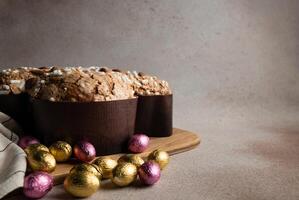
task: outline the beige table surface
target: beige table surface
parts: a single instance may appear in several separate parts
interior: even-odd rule
[[[172,157],[171,162],[162,175],[161,181],[156,186],[144,188],[140,187],[114,188],[107,184],[89,199],[172,199],[197,200],[201,199],[218,200],[231,199],[266,200],[299,200],[299,32],[299,2],[290,0],[183,0],[146,0],[142,1],[129,0],[115,1],[93,0],[32,1],[2,0],[0,4],[0,66],[35,65],[93,65],[97,64],[115,66],[156,74],[169,81],[173,89],[175,98],[174,109],[174,126],[199,133],[203,141],[197,149]],[[57,186],[43,199],[70,199],[61,186]],[[23,199],[19,196],[11,199]]]
[[[196,130],[200,131],[203,139],[201,144],[197,149],[172,157],[171,162],[167,168],[163,172],[161,180],[156,186],[144,188],[140,187],[116,188],[107,183],[95,194],[89,199],[205,199],[275,199],[279,200],[284,199],[293,199],[295,200],[299,198],[299,160],[298,156],[299,150],[299,128],[298,121],[290,119],[297,116],[293,116],[289,118],[283,117],[275,119],[271,117],[262,115],[252,116],[252,123],[245,123],[238,121],[223,120],[219,119],[206,126],[202,125]],[[62,186],[56,186],[44,199],[66,199],[70,198],[65,192]],[[10,199],[20,199],[20,196]]]

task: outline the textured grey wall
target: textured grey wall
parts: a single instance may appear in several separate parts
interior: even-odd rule
[[[112,0],[48,0],[0,0],[0,66],[40,65],[107,65],[153,73],[169,81],[175,93],[174,120],[175,126],[193,130],[202,134],[203,142],[199,148],[191,152],[174,157],[169,169],[163,172],[163,177],[158,186],[146,189],[103,190],[93,197],[104,199],[134,198],[156,199],[160,198],[183,199],[288,199],[299,199],[298,187],[299,96],[299,1],[293,0],[123,0],[116,1]],[[67,198],[60,185],[50,194],[49,199]]]
[[[215,117],[226,117],[232,107],[243,108],[251,105],[258,110],[268,111],[281,106],[292,108],[299,98],[299,69],[298,64],[299,42],[299,26],[298,1],[261,0],[224,0],[220,1],[194,0],[165,0],[161,1],[141,0],[106,1],[56,0],[47,1],[1,0],[0,5],[0,66],[41,65],[106,65],[138,70],[157,74],[170,81],[174,89],[176,97],[176,107],[184,116],[197,112],[202,122],[206,120],[205,116],[212,112]],[[193,108],[183,110],[184,102],[193,104]],[[179,126],[184,124],[177,121]]]

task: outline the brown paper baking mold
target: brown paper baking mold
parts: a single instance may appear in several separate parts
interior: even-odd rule
[[[122,100],[102,102],[53,102],[42,100],[31,99],[25,94],[19,95],[0,95],[0,110],[16,119],[20,124],[28,135],[33,135],[38,138],[44,143],[48,145],[57,140],[65,140],[71,143],[82,139],[89,140],[94,144],[99,155],[118,153],[125,151],[128,139],[132,134],[140,132],[152,137],[166,137],[172,134],[172,106],[173,95],[157,96],[140,96],[135,99]]]
[[[35,130],[41,140],[48,145],[58,140],[64,140],[73,144],[77,141],[82,140],[90,141],[95,147],[98,155],[101,155],[117,153],[124,151],[128,138],[134,133],[137,104],[137,98],[135,99],[101,102],[52,102],[41,100],[31,99]]]
[[[0,95],[0,111],[8,115],[12,118],[22,127],[24,134],[33,134],[32,131],[33,130],[32,123],[32,117],[29,106],[28,101],[28,95],[23,93],[22,94],[12,95],[14,94],[4,95]]]
[[[152,137],[166,137],[172,135],[173,121],[172,123],[173,109],[173,95],[159,95],[155,96],[138,96],[138,104],[137,109],[135,129],[135,133],[140,132]]]

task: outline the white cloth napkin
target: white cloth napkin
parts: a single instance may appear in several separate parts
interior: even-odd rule
[[[12,191],[18,188],[23,186],[25,172],[26,170],[26,155],[24,151],[17,145],[18,139],[17,133],[19,129],[15,121],[5,114],[0,112],[0,199]]]

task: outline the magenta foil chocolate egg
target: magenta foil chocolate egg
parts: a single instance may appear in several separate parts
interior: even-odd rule
[[[96,155],[96,151],[93,145],[90,143],[86,141],[82,141],[78,143],[74,146],[74,154],[76,158],[84,162],[89,162],[93,160],[94,159]]]
[[[18,145],[23,149],[24,149],[28,146],[32,144],[35,144],[40,143],[39,140],[31,136],[24,136],[20,138],[18,142]]]
[[[138,170],[138,174],[140,179],[143,184],[148,185],[152,185],[159,181],[161,175],[161,171],[159,166],[156,162],[152,161],[148,161],[141,165],[141,166]]]
[[[143,134],[137,134],[133,135],[130,139],[128,144],[128,148],[131,152],[136,153],[140,153],[144,151],[145,151],[149,144],[149,137]]]
[[[36,172],[32,173],[25,177],[24,181],[23,192],[26,197],[32,198],[36,199],[41,198],[44,196],[52,189],[53,185],[53,177],[47,173],[37,171],[39,172]]]

